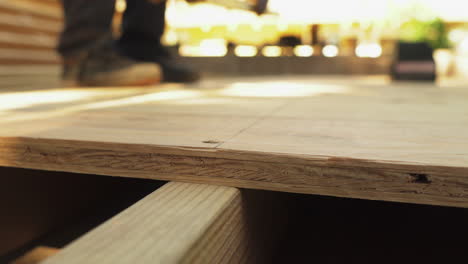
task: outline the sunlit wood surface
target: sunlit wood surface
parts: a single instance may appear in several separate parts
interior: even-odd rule
[[[189,182],[368,199],[468,207],[468,86],[461,82],[447,83],[440,85],[420,83],[392,83],[381,77],[276,77],[225,79],[207,79],[196,85],[164,85],[152,87],[50,89],[30,90],[0,89],[0,165],[29,168]]]

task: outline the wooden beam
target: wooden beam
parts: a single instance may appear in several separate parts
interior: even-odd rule
[[[13,261],[11,264],[38,264],[41,262],[57,253],[59,250],[58,248],[54,248],[43,246],[39,246],[28,252],[19,258]]]
[[[235,188],[171,182],[167,184],[121,213],[66,247],[54,256],[46,260],[43,264],[74,263],[84,264],[89,263],[162,263],[166,264],[175,263],[256,263],[263,262],[264,247],[259,242],[262,238],[254,236],[257,229],[253,230],[249,218],[246,214],[248,209],[246,204],[250,199],[244,199],[241,191]],[[260,212],[270,206],[255,208]],[[262,224],[267,225],[269,220]]]
[[[42,171],[37,171],[0,167],[0,211],[4,212],[0,218],[0,257],[39,238],[45,234],[71,220],[81,217],[101,199],[112,194],[109,190],[114,190],[116,185],[112,178],[83,175],[78,176],[66,173],[50,173]]]

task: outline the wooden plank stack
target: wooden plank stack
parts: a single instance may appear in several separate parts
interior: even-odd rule
[[[38,0],[0,0],[0,88],[5,87],[31,87],[31,83],[38,87],[57,86],[57,79],[59,58],[55,50],[57,38],[62,26],[62,13],[59,5],[59,1],[51,0],[40,1]]]
[[[54,51],[56,44],[57,36],[61,29],[62,25],[61,11],[57,1],[9,0],[1,0],[0,5],[0,64],[6,65],[31,64],[54,64],[59,61]]]

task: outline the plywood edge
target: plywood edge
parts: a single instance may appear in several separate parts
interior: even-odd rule
[[[218,256],[224,256],[230,251],[243,246],[246,242],[245,230],[242,212],[241,193],[237,188],[172,182],[167,184],[71,244],[52,257],[46,260],[43,264],[68,263],[104,263],[208,263]],[[245,237],[233,243],[232,237]],[[228,262],[241,263],[234,258],[230,258]]]
[[[424,164],[402,164],[386,162],[319,157],[297,156],[282,154],[247,152],[214,149],[186,148],[94,142],[73,141],[50,139],[24,138],[0,138],[0,165],[7,166],[105,175],[212,184],[254,189],[260,189],[365,199],[463,207],[468,207],[468,169],[464,167],[429,166]]]
[[[297,154],[236,150],[232,149],[208,147],[204,148],[200,147],[179,146],[140,144],[97,141],[89,141],[19,136],[20,137],[2,136],[0,133],[0,143],[16,145],[20,145],[55,146],[74,148],[90,148],[98,150],[113,150],[117,151],[124,150],[146,154],[179,155],[179,156],[224,158],[225,159],[245,161],[258,161],[276,163],[284,163],[302,165],[308,165],[313,164],[318,166],[337,167],[381,168],[392,171],[408,171],[434,173],[441,175],[447,175],[460,174],[468,176],[468,165],[464,166],[451,166],[413,162],[408,162],[385,160],[377,160],[359,159],[344,157]],[[43,67],[56,68],[56,66],[45,66]],[[24,66],[13,66],[19,68]]]

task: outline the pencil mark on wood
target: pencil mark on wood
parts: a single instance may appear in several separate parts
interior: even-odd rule
[[[206,141],[202,141],[202,143],[209,144],[218,144],[223,143],[221,141],[211,140],[204,140]]]

